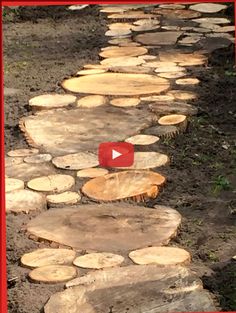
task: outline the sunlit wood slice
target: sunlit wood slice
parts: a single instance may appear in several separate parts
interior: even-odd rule
[[[116,67],[123,66],[121,67],[135,66],[139,65],[145,62],[145,61],[136,57],[119,57],[115,58],[107,58],[101,61],[101,65],[102,64],[109,67],[111,69],[112,67]]]
[[[205,55],[194,53],[182,53],[174,51],[169,51],[171,52],[165,51],[159,53],[159,57],[162,62],[176,62],[180,65],[185,66],[191,66],[197,64],[203,64],[207,62],[207,58]]]
[[[30,221],[27,226],[28,234],[33,235],[33,239],[39,239],[51,241],[79,250],[116,253],[121,254],[143,247],[154,245],[158,246],[167,244],[171,238],[175,236],[181,221],[181,216],[177,211],[167,207],[161,206],[157,206],[155,210],[140,206],[131,205],[127,204],[111,204],[79,205],[75,207],[69,207],[46,211]],[[93,179],[98,181],[98,178]]]
[[[113,23],[106,25],[108,26],[110,30],[115,30],[119,29],[130,30],[132,26],[132,24],[128,23]]]
[[[156,143],[158,140],[159,142],[159,137],[150,135],[145,135],[139,134],[141,135],[137,135],[127,138],[125,141],[134,145],[148,145]]]
[[[107,103],[107,98],[105,96],[101,95],[92,95],[88,96],[81,98],[77,101],[77,105],[78,107],[91,108],[104,105]]]
[[[49,206],[59,206],[70,205],[75,204],[80,201],[81,197],[77,192],[67,191],[64,192],[59,194],[52,195],[48,195],[46,198],[47,202],[48,202]]]
[[[194,44],[198,42],[201,38],[199,35],[199,37],[195,37],[189,36],[188,37],[184,37],[183,39],[178,41],[179,44],[186,45],[184,44],[189,45]]]
[[[183,79],[178,79],[174,82],[178,85],[196,85],[200,83],[199,79],[195,78],[181,78]]]
[[[158,25],[160,24],[160,20],[156,19],[140,19],[133,22],[133,24],[137,26],[153,25]]]
[[[167,93],[173,95],[176,100],[193,100],[197,98],[197,97],[196,93],[188,91],[176,90],[172,90]]]
[[[122,12],[122,14],[125,10],[126,9],[122,6],[118,7],[120,6],[110,6],[106,7],[102,7],[104,8],[100,9],[100,12],[107,13],[115,13],[119,12],[117,13]]]
[[[15,190],[24,189],[24,181],[18,179],[12,178],[6,178],[5,181],[5,192],[10,192]]]
[[[166,139],[171,139],[177,136],[179,132],[178,128],[175,126],[154,126],[145,130],[144,133],[146,134],[158,136],[161,138]]]
[[[37,96],[29,100],[29,105],[35,110],[45,110],[63,107],[67,107],[68,105],[72,104],[76,101],[76,97],[72,95],[51,94],[50,94],[47,94],[43,95]]]
[[[147,54],[140,56],[137,58],[142,58],[143,60],[148,61],[152,60],[152,61],[157,59],[157,56],[153,55],[150,55]]]
[[[176,26],[169,25],[165,25],[165,26],[160,27],[165,30],[172,31],[181,30],[185,30],[183,28],[181,29],[180,27]]]
[[[11,167],[9,166],[20,164],[24,162],[24,158],[22,157],[11,157],[5,156],[5,167]]]
[[[110,49],[104,51],[99,54],[102,57],[107,58],[126,57],[130,57],[142,55],[146,53],[147,53],[148,50],[142,47],[110,47]]]
[[[110,69],[111,72],[120,73],[128,73],[145,74],[149,74],[153,71],[151,70],[153,69],[145,67],[147,68],[145,68],[141,66],[115,66]]]
[[[135,37],[135,40],[145,45],[157,45],[155,44],[162,45],[174,45],[178,39],[182,34],[182,32],[168,31],[170,32],[154,32],[150,33],[140,34]]]
[[[165,73],[173,72],[178,72],[176,73],[183,72],[184,70],[184,68],[180,66],[175,65],[172,65],[168,66],[163,66],[157,67],[154,71],[157,73],[167,72]]]
[[[51,265],[63,265],[72,264],[72,263],[76,256],[76,252],[72,250],[66,249],[54,249],[45,248],[41,249],[38,249],[32,252],[24,254],[21,258],[21,264],[26,267],[30,268],[34,268]]]
[[[77,276],[77,271],[75,267],[63,265],[48,265],[46,266],[39,267],[37,268],[32,270],[29,274],[30,279],[35,282],[39,282],[51,284],[49,283],[57,283],[69,281]]]
[[[89,6],[88,4],[83,4],[85,5],[72,5],[68,7],[68,10],[76,11],[77,10],[81,10]]]
[[[15,149],[17,150],[12,150],[7,153],[8,156],[13,157],[24,157],[34,155],[40,152],[39,151],[38,149]]]
[[[228,32],[235,32],[235,26],[233,25],[231,26],[224,26],[219,28],[221,29],[217,29],[217,32],[221,33]]]
[[[185,5],[179,4],[162,4],[158,6],[160,7],[158,8],[169,9],[174,9],[172,10],[179,9],[184,9],[185,7]]]
[[[40,164],[38,163],[50,162],[52,158],[53,157],[49,154],[39,154],[30,156],[24,158],[24,162],[27,163]]]
[[[109,69],[105,66],[100,64],[87,64],[83,66],[83,68],[88,69],[104,69],[106,71]]]
[[[166,179],[160,174],[148,171],[125,171],[112,174],[108,174],[104,176],[95,178],[91,180],[84,184],[82,188],[82,192],[89,197],[96,200],[103,201],[113,201],[123,199],[132,198],[137,201],[142,200],[146,198],[154,198],[158,195],[158,190],[157,186],[163,185]]]
[[[203,22],[205,23],[202,23],[198,26],[201,28],[210,29],[212,31],[216,31],[222,27],[220,26],[219,25],[207,22]]]
[[[140,46],[140,44],[136,42],[131,41],[131,39],[127,38],[114,38],[116,39],[112,39],[108,41],[108,43],[113,45],[117,45],[121,47],[130,46]]]
[[[162,78],[156,77],[152,75],[142,74],[132,74],[110,73],[103,73],[105,74],[92,75],[84,76],[65,80],[62,84],[64,88],[69,90],[73,92],[89,93],[105,95],[128,95],[126,96],[145,94],[159,93],[168,89],[169,88],[169,84],[167,80]],[[120,66],[137,65],[143,62],[141,59],[135,58],[110,58],[102,61],[102,63],[112,65]]]
[[[189,116],[196,115],[198,111],[196,107],[186,103],[182,102],[175,102],[170,101],[172,102],[164,102],[154,103],[149,105],[149,109],[157,114],[181,114]]]
[[[83,169],[77,172],[77,177],[80,177],[85,178],[83,177],[89,178],[93,178],[103,176],[107,174],[108,174],[108,170],[107,169],[99,168],[85,168],[87,169]]]
[[[191,19],[196,18],[201,16],[202,15],[198,12],[190,10],[180,9],[170,9],[158,8],[154,8],[152,12],[151,10],[151,13],[155,13],[157,14],[164,15],[164,16],[169,18],[170,19]]]
[[[91,75],[104,73],[107,71],[103,69],[88,69],[86,70],[81,70],[76,73],[76,75]]]
[[[6,193],[6,212],[23,213],[21,212],[28,213],[31,211],[41,210],[45,210],[46,208],[46,200],[44,196],[44,195],[28,190],[17,190],[10,192]]]
[[[159,25],[155,25],[151,23],[148,24],[147,22],[146,24],[140,25],[135,25],[131,27],[132,31],[139,32],[149,31],[159,29],[160,27]]]
[[[53,158],[52,162],[57,168],[73,170],[77,170],[86,168],[90,167],[94,167],[99,165],[97,155],[87,152],[79,152],[79,153],[64,155],[66,156],[61,156]]]
[[[28,188],[38,191],[45,192],[52,192],[59,193],[67,190],[71,188],[75,183],[75,181],[73,177],[69,175],[55,174],[54,175],[44,176],[32,179],[27,183]]]
[[[191,258],[190,254],[186,250],[175,247],[147,247],[149,248],[138,249],[140,250],[133,251],[129,253],[129,257],[131,258],[134,263],[141,265],[153,264],[157,264],[166,266],[173,265],[184,265],[190,263]]]
[[[185,115],[179,114],[169,114],[171,115],[166,115],[161,117],[158,121],[159,124],[165,126],[174,126],[178,127],[181,132],[183,132],[186,130],[187,124],[187,118]]]
[[[156,18],[156,15],[154,14],[146,13],[142,11],[128,11],[124,13],[117,13],[108,15],[108,18],[111,19],[144,19]]]
[[[230,23],[230,20],[226,18],[220,17],[203,17],[201,18],[193,19],[193,22],[196,22],[200,24],[204,23],[219,24],[226,24]]]
[[[100,269],[110,267],[118,266],[124,261],[124,257],[120,255],[110,253],[106,253],[105,252],[101,253],[92,253],[77,257],[73,262],[73,264],[79,267],[83,268],[96,269]]]
[[[174,96],[170,94],[168,95],[161,95],[153,96],[141,97],[141,100],[144,101],[150,102],[163,101],[163,102],[170,101],[174,100]]]
[[[190,6],[190,9],[198,12],[207,13],[216,13],[221,11],[227,8],[227,6],[222,4],[214,3],[197,3],[199,4],[194,4]]]
[[[105,36],[114,37],[120,37],[129,35],[133,32],[129,29],[117,29],[119,28],[115,29],[109,30],[105,33]]]
[[[117,99],[112,99],[110,102],[111,105],[119,107],[125,107],[136,106],[141,102],[139,98],[115,98]]]
[[[168,73],[164,72],[158,73],[158,76],[163,78],[172,79],[179,78],[187,75],[187,73],[182,71],[183,72],[179,71],[181,72],[166,72]]]
[[[142,65],[143,67],[158,68],[163,68],[163,72],[165,68],[166,70],[167,68],[167,72],[169,68],[172,68],[177,66],[177,63],[173,62],[169,62],[153,61],[149,61],[147,62]],[[184,70],[183,68],[182,70]]]

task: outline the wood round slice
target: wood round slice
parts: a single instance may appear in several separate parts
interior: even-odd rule
[[[13,157],[24,157],[34,155],[40,152],[39,151],[38,149],[18,149],[16,150],[12,150],[7,153],[8,156]]]
[[[187,75],[187,73],[185,72],[181,72],[181,71],[179,72],[162,72],[160,73],[159,71],[158,76],[160,77],[169,79],[173,79],[182,77]]]
[[[150,169],[167,165],[169,162],[170,161],[168,156],[167,155],[156,152],[135,152],[134,155],[134,162],[132,166],[126,167],[120,167],[121,169],[138,170]]]
[[[145,74],[149,74],[153,71],[151,69],[146,67],[147,68],[140,66],[115,66],[111,68],[110,69],[111,72],[120,73],[128,73]]]
[[[161,101],[165,102],[168,101],[172,101],[174,100],[174,96],[169,94],[167,95],[161,95],[153,96],[141,97],[141,100],[144,101],[152,102]]]
[[[112,23],[108,25],[109,29],[113,30],[120,29],[130,30],[132,26],[132,24],[128,23]]]
[[[54,195],[48,195],[46,198],[47,201],[50,206],[60,206],[74,204],[81,200],[81,196],[76,192],[67,191],[62,193]]]
[[[147,134],[159,136],[160,138],[169,139],[176,137],[176,136],[179,132],[178,128],[175,126],[154,126],[145,130],[144,133]]]
[[[77,10],[81,10],[89,6],[90,5],[85,5],[87,4],[83,5],[72,5],[68,7],[68,10],[73,10],[71,11]]]
[[[175,102],[170,101],[172,102],[156,103],[154,103],[149,105],[149,109],[153,112],[159,115],[168,114],[181,114],[189,116],[196,115],[198,111],[198,110],[195,106],[188,104],[184,102]]]
[[[155,13],[163,15],[166,17],[168,17],[170,19],[191,19],[196,18],[201,16],[201,14],[195,11],[182,9],[170,9],[156,8],[151,12],[154,13]]]
[[[167,73],[172,72],[170,73],[174,72],[181,73],[184,71],[184,68],[180,66],[175,65],[172,65],[168,66],[162,66],[158,67],[154,70],[156,73],[160,73],[164,72]]]
[[[167,266],[170,265],[179,265],[177,264],[184,265],[190,262],[191,258],[189,252],[186,251],[186,250],[174,247],[149,247],[147,248],[141,249],[134,251],[132,251],[129,255],[133,262],[140,265],[155,264]]]
[[[113,201],[130,198],[137,201],[143,200],[146,198],[155,198],[158,193],[158,186],[163,185],[166,179],[160,174],[149,171],[125,171],[112,174],[108,174],[104,176],[95,178],[91,180],[84,184],[82,188],[82,192],[89,197],[96,200],[103,201]]]
[[[42,210],[46,209],[46,201],[45,197],[41,194],[28,190],[17,190],[10,192],[6,193],[6,211],[9,212],[20,213],[24,212],[27,213],[31,211]]]
[[[153,55],[149,55],[148,54],[144,55],[138,57],[146,61],[147,59],[147,61],[152,60],[156,60],[157,58],[157,56]]]
[[[36,154],[38,155],[29,156],[24,158],[24,162],[27,163],[32,163],[37,164],[46,162],[50,162],[52,158],[53,157],[49,154]]]
[[[226,18],[218,17],[203,17],[201,18],[193,19],[193,22],[196,22],[200,24],[204,23],[208,22],[206,23],[217,24],[226,24],[230,23],[230,20]]]
[[[109,68],[122,66],[125,67],[132,66],[136,66],[144,63],[145,61],[137,57],[118,57],[114,58],[107,58],[101,61],[101,65],[102,64],[109,67]],[[123,75],[125,75],[124,73]]]
[[[128,11],[124,13],[117,13],[109,15],[108,16],[109,19],[142,19],[147,19],[154,18],[157,16],[154,14],[146,13],[142,11]]]
[[[172,90],[167,93],[173,95],[176,100],[193,100],[197,98],[197,97],[196,93],[188,91],[178,90]]]
[[[184,9],[185,7],[184,5],[180,4],[162,4],[158,6],[160,7],[158,8],[169,9],[174,9],[172,10],[179,9]]]
[[[207,61],[207,57],[204,55],[196,53],[182,53],[174,51],[172,52],[173,51],[166,52],[168,51],[162,51],[164,52],[160,52],[159,56],[161,61],[164,62],[175,62],[179,64],[181,66],[188,66],[205,64]]]
[[[117,99],[112,99],[110,102],[111,105],[119,107],[127,107],[140,105],[138,104],[141,102],[139,98],[115,98]]]
[[[105,73],[106,71],[105,69],[101,69],[97,68],[99,69],[93,69],[81,70],[76,73],[76,75],[91,75]]]
[[[141,135],[137,135],[127,138],[125,141],[134,145],[148,145],[153,144],[158,141],[159,141],[159,137],[150,135],[143,135],[139,134]]]
[[[205,23],[201,23],[200,26],[199,24],[200,28],[204,28],[209,29],[212,31],[218,31],[221,27],[219,25],[210,23],[208,22],[203,22]]]
[[[109,30],[105,33],[105,36],[112,37],[123,37],[123,36],[125,37],[131,34],[133,32],[129,29],[117,29],[119,28],[115,29]]]
[[[74,103],[76,99],[76,97],[72,95],[51,94],[50,94],[47,94],[43,95],[37,96],[29,100],[29,105],[35,109],[36,110],[51,109],[63,107],[67,107],[70,104]]]
[[[124,260],[124,257],[121,256],[116,254],[108,253],[102,252],[104,253],[92,253],[77,257],[73,262],[73,264],[79,267],[83,268],[96,269],[100,269],[104,268],[117,266],[121,264]]]
[[[141,47],[110,47],[110,49],[108,50],[102,51],[99,55],[104,58],[108,58],[125,57],[133,57],[142,55],[148,52],[149,51],[145,48]]]
[[[83,66],[83,68],[88,69],[104,69],[106,71],[109,69],[105,66],[100,64],[87,64]]]
[[[71,188],[75,183],[75,181],[73,177],[69,175],[55,174],[54,175],[44,176],[32,179],[27,184],[28,188],[38,191],[43,192],[53,192],[58,193],[63,192]]]
[[[133,24],[139,26],[141,26],[149,24],[156,25],[160,24],[160,21],[156,19],[141,19],[134,21]]]
[[[38,249],[32,252],[24,254],[21,258],[21,264],[26,267],[30,268],[34,268],[51,265],[63,265],[72,264],[72,263],[76,256],[76,252],[72,250],[68,249],[54,249],[45,248],[41,249]]]
[[[147,24],[139,25],[135,25],[131,27],[132,31],[139,32],[149,31],[159,29],[160,27],[159,25],[150,23],[145,23]]]
[[[184,45],[191,45],[197,43],[201,38],[200,36],[196,37],[197,36],[191,37],[193,36],[189,36],[185,37],[181,40],[178,41],[179,44]]]
[[[170,31],[166,32],[152,32],[148,33],[140,34],[135,37],[135,40],[145,45],[150,45],[150,46],[154,45],[155,46],[158,42],[158,45],[174,45],[178,39],[182,34],[182,32],[174,31]]]
[[[13,165],[17,165],[23,163],[24,160],[23,157],[11,157],[5,156],[5,167],[9,167]]]
[[[103,252],[108,252],[122,254],[133,250],[152,245],[158,246],[167,244],[176,233],[181,221],[181,216],[177,211],[167,207],[159,206],[153,209],[136,205],[122,204],[109,204],[79,205],[75,207],[69,207],[52,210],[48,210],[34,218],[28,223],[27,228],[28,234],[33,235],[34,239],[41,239],[51,241],[80,250]]]
[[[174,82],[178,85],[195,85],[199,84],[200,80],[199,82],[199,79],[195,78],[185,78],[181,79],[178,79]]]
[[[166,115],[162,117],[158,120],[158,122],[160,125],[169,126],[174,126],[178,127],[181,131],[185,131],[187,126],[187,117],[185,115],[179,114],[169,114],[171,115]]]
[[[91,108],[99,106],[104,105],[107,103],[107,98],[105,96],[99,95],[91,95],[89,96],[88,96],[81,98],[77,101],[77,106],[80,107]]]
[[[103,176],[107,174],[108,174],[108,170],[107,169],[99,168],[86,168],[88,169],[83,169],[77,172],[77,177],[78,177],[85,178],[83,177],[93,178]]]
[[[6,178],[5,181],[5,192],[10,192],[16,190],[24,189],[24,181],[18,179],[12,178]]]
[[[90,167],[94,167],[99,165],[98,158],[95,154],[87,152],[79,152],[79,153],[64,155],[66,156],[61,156],[53,158],[52,163],[58,168],[72,170],[77,170],[86,168]]]
[[[48,265],[46,266],[39,267],[37,268],[32,270],[29,274],[30,279],[35,282],[39,282],[51,284],[49,283],[57,283],[69,281],[77,276],[77,269],[71,266],[59,265]]]
[[[224,26],[219,28],[221,29],[217,29],[217,32],[221,33],[228,32],[234,32],[235,30],[235,26],[233,25],[229,26]]]
[[[194,4],[190,6],[190,9],[198,12],[207,13],[216,13],[221,11],[227,8],[227,6],[225,5],[220,4],[216,3],[197,3],[199,4]]]
[[[168,89],[169,87],[169,82],[165,79],[146,74],[133,74],[111,73],[103,73],[105,74],[92,75],[84,76],[76,78],[72,78],[64,81],[62,84],[64,88],[74,92],[88,93],[106,95],[128,95],[126,96],[145,94],[159,93]],[[133,58],[123,58],[122,66],[127,66],[125,59],[130,60]],[[115,58],[116,60],[113,59],[112,64],[114,67],[114,63],[118,66],[116,61],[120,58]],[[135,58],[133,59],[138,60],[138,64],[142,63],[142,60]],[[107,61],[112,59],[106,59],[101,62]],[[137,65],[136,61],[134,65]]]

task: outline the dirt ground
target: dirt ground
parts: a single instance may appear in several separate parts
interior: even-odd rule
[[[234,44],[230,48],[216,51],[211,57],[208,67],[203,73],[199,72],[197,77],[202,81],[196,91],[201,97],[194,103],[199,109],[199,114],[192,118],[187,132],[172,140],[166,140],[158,145],[158,151],[171,155],[171,165],[158,171],[168,177],[168,183],[158,199],[146,204],[151,207],[156,203],[170,206],[177,209],[183,216],[182,226],[174,243],[192,252],[192,267],[202,279],[205,287],[213,293],[221,311],[236,311],[236,262],[231,261],[232,256],[236,255],[236,109],[235,105],[236,93],[236,74],[234,68]],[[19,118],[31,113],[27,101],[34,96],[48,92],[63,92],[58,85],[67,76],[74,74],[86,63],[97,62],[99,49],[106,45],[107,39],[104,35],[107,22],[94,6],[81,11],[70,12],[64,7],[30,7],[14,11],[4,11],[3,33],[4,37],[4,64],[5,88],[15,88],[6,90],[5,101],[5,152],[13,148],[27,147],[27,145],[18,127]],[[63,285],[32,284],[27,278],[28,270],[19,266],[19,259],[25,253],[34,249],[40,245],[26,237],[22,228],[36,213],[27,215],[7,215],[7,245],[9,313],[39,313],[51,294],[63,289]]]

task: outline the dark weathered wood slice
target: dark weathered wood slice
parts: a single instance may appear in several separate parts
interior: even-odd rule
[[[141,34],[136,36],[135,39],[137,41],[145,45],[173,45],[177,42],[178,38],[182,35],[183,32],[174,31],[170,31],[168,32],[153,32]]]
[[[174,102],[158,102],[149,104],[149,109],[153,112],[157,114],[183,114],[189,116],[195,115],[199,112],[198,111],[197,107],[194,106],[183,102],[176,102],[172,101]]]

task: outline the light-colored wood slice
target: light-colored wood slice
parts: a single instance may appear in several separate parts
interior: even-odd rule
[[[41,164],[39,163],[50,162],[52,158],[52,156],[50,154],[39,154],[30,156],[24,158],[24,162],[26,163]]]
[[[20,164],[24,162],[24,161],[23,157],[11,157],[5,156],[5,167],[11,167],[9,166]]]
[[[165,126],[174,126],[178,127],[181,132],[183,132],[186,130],[187,124],[187,119],[186,115],[180,114],[169,114],[171,115],[166,115],[161,117],[158,121],[159,124]]]
[[[206,33],[210,33],[211,31],[211,29],[207,28],[199,27],[196,27],[192,28],[192,30],[198,33],[201,33],[205,34]]]
[[[146,61],[148,61],[152,60],[152,61],[157,59],[157,56],[153,55],[149,55],[148,54],[144,55],[138,57],[141,58]]]
[[[207,57],[204,55],[196,53],[184,53],[173,51],[162,51],[159,53],[159,57],[162,62],[177,62],[179,65],[184,66],[188,66],[204,64],[207,62]]]
[[[145,45],[154,45],[154,46],[158,44],[159,45],[174,45],[178,39],[182,34],[182,32],[174,31],[170,31],[168,32],[154,32],[142,34],[137,35],[135,38],[136,41],[141,43]]]
[[[153,96],[141,97],[141,101],[154,102],[159,101],[164,102],[168,101],[172,101],[174,100],[174,96],[170,94],[166,95],[161,95]]]
[[[28,234],[34,235],[34,239],[47,240],[51,241],[80,250],[102,252],[108,252],[122,254],[140,248],[147,246],[154,245],[158,246],[167,244],[171,238],[175,236],[181,221],[181,216],[177,211],[167,207],[157,205],[156,210],[145,207],[126,204],[116,204],[86,205],[79,205],[75,207],[69,207],[47,211],[39,215],[28,223],[27,228]]]
[[[235,26],[233,25],[229,25],[231,26],[225,26],[221,27],[218,29],[217,30],[218,33],[233,32],[235,32]]]
[[[77,257],[73,262],[74,265],[78,267],[84,268],[95,269],[99,269],[118,266],[124,261],[124,257],[120,255],[110,253],[106,253],[104,252],[102,253],[92,253]]]
[[[163,66],[165,65],[158,67],[154,70],[157,73],[161,73],[163,72],[167,73],[172,72],[178,72],[176,73],[183,72],[184,70],[184,68],[180,66],[175,65]]]
[[[140,44],[136,42],[131,41],[131,39],[127,38],[114,38],[116,39],[112,39],[108,41],[108,43],[113,45],[117,45],[121,47],[130,46],[140,46]]]
[[[197,98],[197,97],[196,93],[188,91],[178,90],[171,90],[173,91],[169,91],[168,94],[173,95],[176,100],[193,100]]]
[[[72,5],[68,7],[68,10],[76,11],[77,10],[81,10],[89,6],[88,4],[83,4],[85,5]]]
[[[112,174],[108,174],[104,176],[95,178],[91,180],[84,184],[82,188],[82,192],[89,197],[96,200],[103,201],[114,201],[122,199],[126,199],[131,198],[136,201],[141,201],[150,198],[155,198],[158,193],[158,186],[164,185],[165,178],[160,174],[149,171],[125,171],[123,172],[114,173]]]
[[[29,274],[30,279],[35,282],[39,282],[51,284],[54,283],[59,283],[68,281],[76,277],[77,275],[77,271],[75,267],[63,265],[48,265],[46,266],[39,267],[37,268],[32,270]]]
[[[68,249],[54,249],[45,248],[41,249],[38,249],[32,252],[24,254],[21,258],[21,264],[26,267],[29,268],[34,268],[51,265],[63,265],[72,264],[72,263],[76,256],[76,252],[72,250]]]
[[[158,140],[159,142],[159,137],[151,135],[144,135],[141,134],[137,135],[127,138],[125,141],[134,145],[148,145],[156,143]]]
[[[83,68],[88,69],[103,69],[107,71],[109,69],[105,66],[100,64],[87,64],[83,66]]]
[[[177,65],[177,63],[173,62],[169,62],[153,61],[149,61],[145,63],[141,66],[145,67],[156,68],[160,68],[167,69],[167,70],[174,67],[174,69]],[[183,68],[182,70],[184,70]]]
[[[159,136],[160,138],[167,139],[171,139],[177,136],[179,132],[178,128],[175,126],[154,126],[145,130],[144,133],[146,134]]]
[[[113,23],[106,25],[108,26],[110,30],[114,30],[115,28],[115,30],[120,29],[130,30],[132,26],[132,24],[128,23]]]
[[[169,87],[169,82],[165,79],[146,74],[132,74],[110,73],[104,73],[104,74],[84,76],[76,78],[72,78],[64,81],[62,84],[63,87],[73,92],[100,94],[103,95],[125,95],[129,96],[133,95],[150,94],[154,93],[157,94],[168,89]],[[113,65],[120,66],[137,65],[142,63],[142,60],[135,58],[112,58],[101,61],[108,66],[108,64]],[[136,62],[132,62],[133,59]]]
[[[210,29],[212,31],[216,31],[221,28],[219,25],[210,23],[209,22],[205,22],[203,23],[202,23],[198,26],[201,28]]]
[[[166,266],[173,265],[185,265],[189,263],[190,263],[191,258],[190,254],[186,250],[175,247],[147,247],[149,248],[145,248],[130,252],[129,255],[133,262],[140,265],[157,264]]]
[[[168,73],[164,72],[158,73],[158,76],[163,78],[172,79],[179,78],[187,75],[187,73],[183,71],[179,71],[181,72],[166,72]]]
[[[53,174],[55,175],[44,176],[32,179],[27,184],[28,188],[38,191],[43,192],[51,192],[58,193],[63,192],[71,188],[75,183],[75,181],[73,177],[69,175],[57,174]]]
[[[117,29],[119,28],[115,29],[109,30],[105,33],[105,36],[114,37],[121,37],[126,36],[131,34],[133,32],[129,29]]]
[[[81,197],[77,192],[67,191],[62,193],[53,195],[49,195],[46,197],[47,203],[48,201],[49,206],[59,206],[70,205],[75,204],[80,201]]]
[[[178,85],[196,85],[200,83],[199,79],[195,78],[181,78],[183,79],[178,79],[174,82]]]
[[[148,24],[147,22],[146,24],[140,25],[135,25],[131,27],[132,31],[139,32],[149,31],[159,29],[160,27],[161,26],[150,23]]]
[[[44,196],[44,195],[28,190],[17,190],[10,192],[6,193],[6,212],[23,213],[21,212],[28,213],[31,211],[42,210],[46,209],[46,200]]]
[[[85,168],[87,169],[83,169],[77,172],[77,177],[80,177],[85,178],[83,177],[92,178],[103,176],[109,173],[107,169],[99,168]]]
[[[110,49],[108,50],[102,51],[99,55],[104,58],[109,58],[124,57],[128,57],[139,56],[144,54],[148,52],[148,50],[142,47],[110,47]]]
[[[80,107],[89,108],[93,108],[99,106],[106,105],[107,103],[107,98],[105,96],[101,95],[89,95],[91,96],[87,96],[80,98],[77,102],[77,106]]]
[[[188,45],[194,44],[198,42],[201,38],[200,36],[198,37],[186,36],[188,37],[185,37],[177,42],[180,44],[185,45],[185,44]]]
[[[110,102],[111,105],[119,107],[130,107],[139,105],[140,101],[141,102],[139,98],[115,98],[117,99],[112,99]]]
[[[104,69],[89,69],[85,70],[81,70],[76,73],[76,75],[91,75],[104,73],[107,71]]]
[[[198,12],[207,13],[216,13],[221,11],[227,8],[227,6],[222,4],[214,3],[197,3],[199,4],[194,4],[190,6],[190,9]]]
[[[120,73],[126,73],[145,74],[149,74],[153,71],[151,70],[153,69],[145,67],[147,68],[145,68],[141,66],[114,66],[116,67],[111,67],[110,70],[111,72]],[[140,58],[139,56],[138,58]],[[143,58],[142,60],[144,60]]]
[[[219,24],[229,24],[230,22],[230,20],[226,18],[220,17],[203,17],[201,18],[193,19],[193,22],[196,22],[200,24],[204,23]]]
[[[101,61],[101,65],[102,64],[109,67],[110,70],[112,67],[116,67],[123,66],[121,67],[135,66],[139,65],[145,62],[145,61],[137,57],[119,57],[115,58],[107,58]],[[112,80],[111,81],[112,83]]]
[[[165,30],[172,31],[180,30],[184,30],[184,29],[177,26],[167,25],[160,27]]]
[[[108,18],[111,19],[144,19],[156,18],[156,14],[146,13],[142,11],[128,11],[124,13],[117,13],[108,15]]]
[[[20,180],[21,179],[10,178],[6,178],[5,181],[5,192],[10,192],[15,190],[24,189],[24,181]]]
[[[162,114],[183,114],[189,116],[196,115],[198,111],[196,107],[192,105],[182,102],[175,102],[170,101],[172,102],[165,102],[153,103],[149,105],[149,109],[153,112],[159,115]]]
[[[158,8],[167,9],[174,9],[172,10],[179,9],[184,9],[185,7],[185,5],[179,4],[162,4],[158,6],[160,7]]]
[[[160,23],[161,22],[157,19],[140,19],[133,22],[133,24],[137,26],[152,25],[150,24],[155,25],[159,25]]]
[[[122,14],[125,10],[126,9],[122,6],[118,7],[120,6],[110,6],[106,7],[102,7],[104,8],[100,9],[100,12],[107,13],[115,13],[119,12],[117,13],[122,12]]]
[[[187,19],[191,19],[196,18],[201,16],[202,15],[198,12],[190,10],[180,9],[169,9],[159,8],[155,8],[150,12],[162,15],[170,19],[183,19],[183,20]]]
[[[79,153],[64,155],[66,156],[61,156],[53,158],[52,163],[58,168],[72,170],[77,170],[86,168],[91,167],[95,167],[99,165],[98,158],[95,154],[87,152],[79,152]]]
[[[24,157],[34,155],[39,153],[39,150],[37,149],[15,149],[17,150],[12,150],[7,153],[8,156],[13,157]]]
[[[138,10],[136,9],[141,8],[148,7],[148,5],[142,5],[138,4],[130,5],[131,4],[125,5],[120,4],[116,5],[112,5],[114,6],[109,5],[107,6],[103,6],[103,9],[99,11],[109,13],[117,13],[121,12],[122,13],[127,11],[129,12],[133,12],[130,10]],[[142,12],[141,10],[140,12]]]
[[[63,107],[67,107],[68,105],[72,104],[76,101],[76,97],[72,95],[51,94],[50,94],[47,94],[43,95],[37,96],[29,100],[29,104],[33,109],[38,110],[45,110]]]

